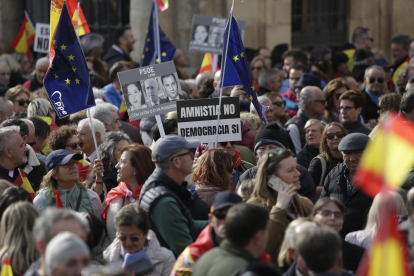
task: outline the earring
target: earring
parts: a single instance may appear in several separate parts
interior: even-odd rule
[[[136,175],[136,171],[135,170],[134,175]]]

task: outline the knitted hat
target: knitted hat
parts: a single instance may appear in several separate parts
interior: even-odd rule
[[[279,146],[280,147],[286,148],[287,144],[286,140],[284,138],[283,131],[276,122],[275,123],[265,124],[261,125],[257,133],[254,144],[254,152],[257,152],[256,151],[259,146],[271,144],[275,144]]]

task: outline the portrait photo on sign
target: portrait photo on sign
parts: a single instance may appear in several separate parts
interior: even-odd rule
[[[209,26],[199,24],[201,25],[195,25],[193,31],[192,39],[191,44],[195,45],[204,46],[208,46],[209,36]]]
[[[118,73],[119,78],[121,85],[125,102],[130,120],[135,120],[162,114],[175,110],[176,106],[175,101],[184,99],[183,94],[173,61],[165,63],[139,68],[125,71]]]

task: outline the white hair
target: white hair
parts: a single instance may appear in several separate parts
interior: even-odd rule
[[[111,125],[114,119],[112,111],[117,113],[119,109],[115,106],[112,104],[108,103],[104,103],[99,105],[95,106],[90,109],[90,113],[91,117],[96,119],[103,123],[106,123],[107,125]],[[87,116],[89,117],[89,115],[87,112]]]
[[[103,137],[105,133],[106,133],[104,124],[100,121],[96,119],[92,118],[92,122],[95,133],[97,132],[100,133],[100,137]],[[90,125],[90,123],[89,118],[86,118],[79,121],[78,125],[78,129],[85,127],[83,126],[88,126],[91,130]]]
[[[260,97],[257,97],[257,99],[260,104],[267,103],[272,104],[272,101],[266,97],[262,96],[258,96]],[[250,112],[258,113],[257,112],[257,111],[254,106],[253,103],[254,102],[251,102],[250,107]]]
[[[5,148],[7,147],[11,147],[15,141],[12,136],[14,132],[20,135],[20,127],[18,126],[7,126],[9,127],[4,127],[0,128],[0,157],[2,157],[4,153]]]
[[[36,99],[30,103],[27,109],[27,116],[30,117],[48,117],[49,115],[49,110],[53,110],[53,108],[49,101],[41,98],[38,98]]]
[[[308,101],[312,101],[316,99],[315,94],[315,89],[313,89],[318,87],[312,86],[307,86],[302,89],[300,93],[300,99],[298,105],[299,109],[303,111],[306,107]]]
[[[372,65],[374,66],[371,66],[367,68],[366,68],[364,76],[365,77],[367,78],[369,74],[369,73],[372,69],[376,69],[380,70],[383,74],[384,79],[386,76],[385,77],[385,72],[383,68],[382,67],[377,65]]]
[[[35,68],[36,68],[41,64],[45,63],[49,64],[49,60],[48,57],[43,57],[37,60]]]
[[[299,222],[299,224],[295,223],[290,223],[285,232],[285,238],[288,248],[296,249],[296,238],[299,233],[312,227],[316,227],[318,226],[314,223],[316,222],[308,221],[301,221],[303,222]]]
[[[97,99],[103,99],[104,95],[104,94],[103,90],[95,87],[91,88],[93,89],[94,98]]]

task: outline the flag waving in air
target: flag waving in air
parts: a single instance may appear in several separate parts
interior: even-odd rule
[[[168,10],[169,5],[168,0],[156,0],[157,3],[161,11],[162,12],[166,10],[167,8]]]
[[[142,67],[158,63],[158,44],[157,27],[159,32],[160,44],[161,62],[171,61],[174,55],[176,48],[170,41],[160,27],[156,19],[157,17],[156,12],[156,7],[155,2],[152,7],[152,10],[145,40],[145,42],[140,66]]]
[[[73,25],[76,31],[77,29],[78,21],[79,23],[79,32],[78,36],[82,36],[86,34],[90,33],[90,30],[82,9],[79,4],[78,0],[67,0],[67,2],[69,14],[71,16]],[[79,9],[79,19],[78,16],[78,7]]]
[[[199,74],[207,72],[213,72],[213,68],[214,58],[212,54],[210,53],[206,53],[203,59],[202,64],[200,69]],[[216,63],[216,67],[215,71],[218,71],[219,69],[217,64]]]
[[[257,97],[247,62],[247,60],[238,25],[237,21],[233,15],[233,10],[231,10],[229,20],[228,20],[224,35],[223,48],[222,71],[220,83],[223,87],[242,85],[254,106],[259,116],[263,122],[267,124],[267,121],[264,115],[269,107],[262,106],[258,101]]]
[[[14,182],[13,185],[20,187],[27,191],[33,199],[34,199],[36,195],[26,175],[22,169],[18,169],[19,173],[19,175]]]
[[[51,63],[44,79],[44,85],[52,104],[60,118],[67,116],[95,105],[92,89],[90,82],[89,73],[84,55],[72,24],[66,4],[64,2],[61,13],[52,44],[54,56],[51,56]]]
[[[1,268],[1,272],[0,276],[13,276],[13,274],[9,259],[7,253],[4,259],[3,264]]]
[[[19,32],[10,45],[10,48],[16,51],[16,52],[25,53],[30,60],[31,57],[31,52],[30,47],[34,42],[35,35],[35,31],[33,25],[30,20],[26,12],[25,11],[25,16],[21,27],[19,31]]]
[[[356,173],[353,179],[358,179],[357,183],[361,183],[360,188],[368,195],[373,197],[382,190],[382,186],[385,185],[385,188],[393,190],[398,189],[403,183],[411,169],[414,167],[414,124],[406,121],[403,117],[394,115],[388,117],[383,121],[377,134],[374,138],[367,146],[362,156]]]

